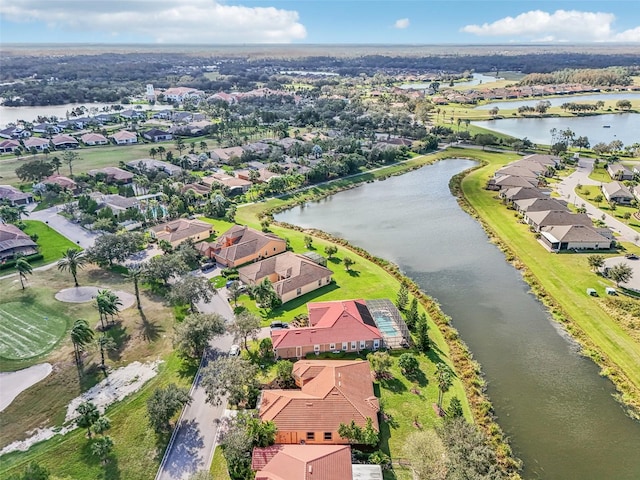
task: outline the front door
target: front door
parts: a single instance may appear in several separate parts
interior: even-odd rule
[[[297,358],[301,358],[302,356],[302,347],[300,346],[296,346],[296,356]]]

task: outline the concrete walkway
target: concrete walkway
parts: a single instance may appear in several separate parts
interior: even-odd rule
[[[594,159],[580,158],[576,171],[564,178],[561,182],[557,184],[556,190],[562,199],[570,203],[580,206],[583,204],[587,214],[593,219],[602,219],[602,214],[606,215],[604,221],[609,228],[617,234],[617,240],[637,244],[636,237],[640,237],[639,233],[621,221],[580,198],[575,191],[578,184],[583,185],[595,185],[600,186],[601,182],[595,181],[588,176],[593,170]]]

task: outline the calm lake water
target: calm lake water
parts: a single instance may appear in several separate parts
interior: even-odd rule
[[[462,82],[456,82],[454,86],[475,86],[483,83],[487,83],[494,82],[499,79],[495,78],[497,77],[474,73],[473,75],[473,79],[468,81]],[[431,82],[427,83],[410,83],[404,84],[399,87],[402,89],[424,89],[428,88]],[[447,82],[440,82],[442,86]]]
[[[637,480],[640,476],[640,423],[628,418],[612,396],[614,389],[610,381],[599,376],[597,365],[579,355],[577,346],[550,318],[543,306],[529,293],[529,287],[496,246],[490,243],[480,225],[461,210],[448,188],[449,178],[473,165],[472,161],[455,159],[443,161],[404,175],[361,186],[315,203],[279,214],[276,219],[305,227],[315,227],[345,238],[376,255],[393,261],[427,292],[438,300],[483,368],[498,421],[510,438],[515,452],[525,463],[524,478],[572,480]]]
[[[632,113],[621,113],[582,117],[519,118],[510,118],[495,120],[475,121],[471,124],[520,138],[526,137],[534,143],[547,145],[551,142],[550,133],[551,128],[562,130],[569,128],[578,136],[587,136],[592,146],[600,142],[608,143],[614,140],[621,140],[626,146],[640,141],[640,114]],[[603,128],[606,124],[610,128]]]
[[[597,94],[569,95],[551,98],[533,98],[528,100],[506,101],[494,102],[476,107],[477,110],[489,110],[495,107],[502,109],[517,109],[522,106],[528,106],[535,107],[537,103],[543,100],[550,102],[552,106],[560,106],[565,103],[594,103],[600,100],[605,101],[614,101],[626,99],[632,100],[635,99],[640,99],[640,93],[623,92],[625,93],[609,93]]]
[[[88,108],[96,108],[103,114],[102,107],[111,107],[114,103],[86,103],[84,104],[70,104],[50,106],[39,106],[9,107],[0,105],[0,127],[21,120],[32,122],[39,116],[47,116],[45,117],[55,116],[61,119],[66,119],[66,113],[77,107],[84,106]],[[142,110],[158,110],[171,109],[172,106],[156,104],[157,105],[147,105],[142,105]],[[138,105],[123,105],[123,109],[133,109]]]

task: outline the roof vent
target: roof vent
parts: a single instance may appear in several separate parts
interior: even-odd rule
[[[309,465],[308,468],[308,472],[309,474],[313,474],[313,465]]]
[[[313,405],[313,403],[312,402],[308,402],[307,401],[306,406],[312,407]]]

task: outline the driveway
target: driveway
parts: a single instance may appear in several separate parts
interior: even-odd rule
[[[575,172],[566,177],[558,184],[556,190],[562,199],[572,204],[579,205],[583,203],[587,214],[593,219],[602,219],[603,213],[605,217],[604,220],[607,226],[618,235],[617,240],[633,243],[637,243],[636,239],[640,234],[636,231],[624,223],[593,205],[587,202],[582,201],[575,191],[578,184],[583,185],[601,185],[601,182],[595,181],[588,177],[593,168],[593,159],[589,159],[581,158]]]
[[[219,406],[214,406],[206,402],[206,393],[200,385],[201,376],[200,369],[190,391],[192,401],[183,411],[175,431],[156,476],[156,480],[186,480],[195,472],[201,470],[208,470],[217,444],[218,429],[225,410],[226,400]],[[226,296],[226,289],[222,288],[209,304],[200,302],[197,307],[201,313],[217,313],[221,315],[228,321],[233,320],[233,313]],[[210,351],[201,364],[201,368],[206,365],[208,361],[228,352],[233,342],[231,335],[224,335],[213,340],[210,345]],[[208,276],[214,273],[210,272]]]
[[[57,214],[59,210],[58,205],[44,210],[31,212],[28,219],[42,221],[62,235],[85,249],[93,246],[95,240],[100,234],[89,231]]]

